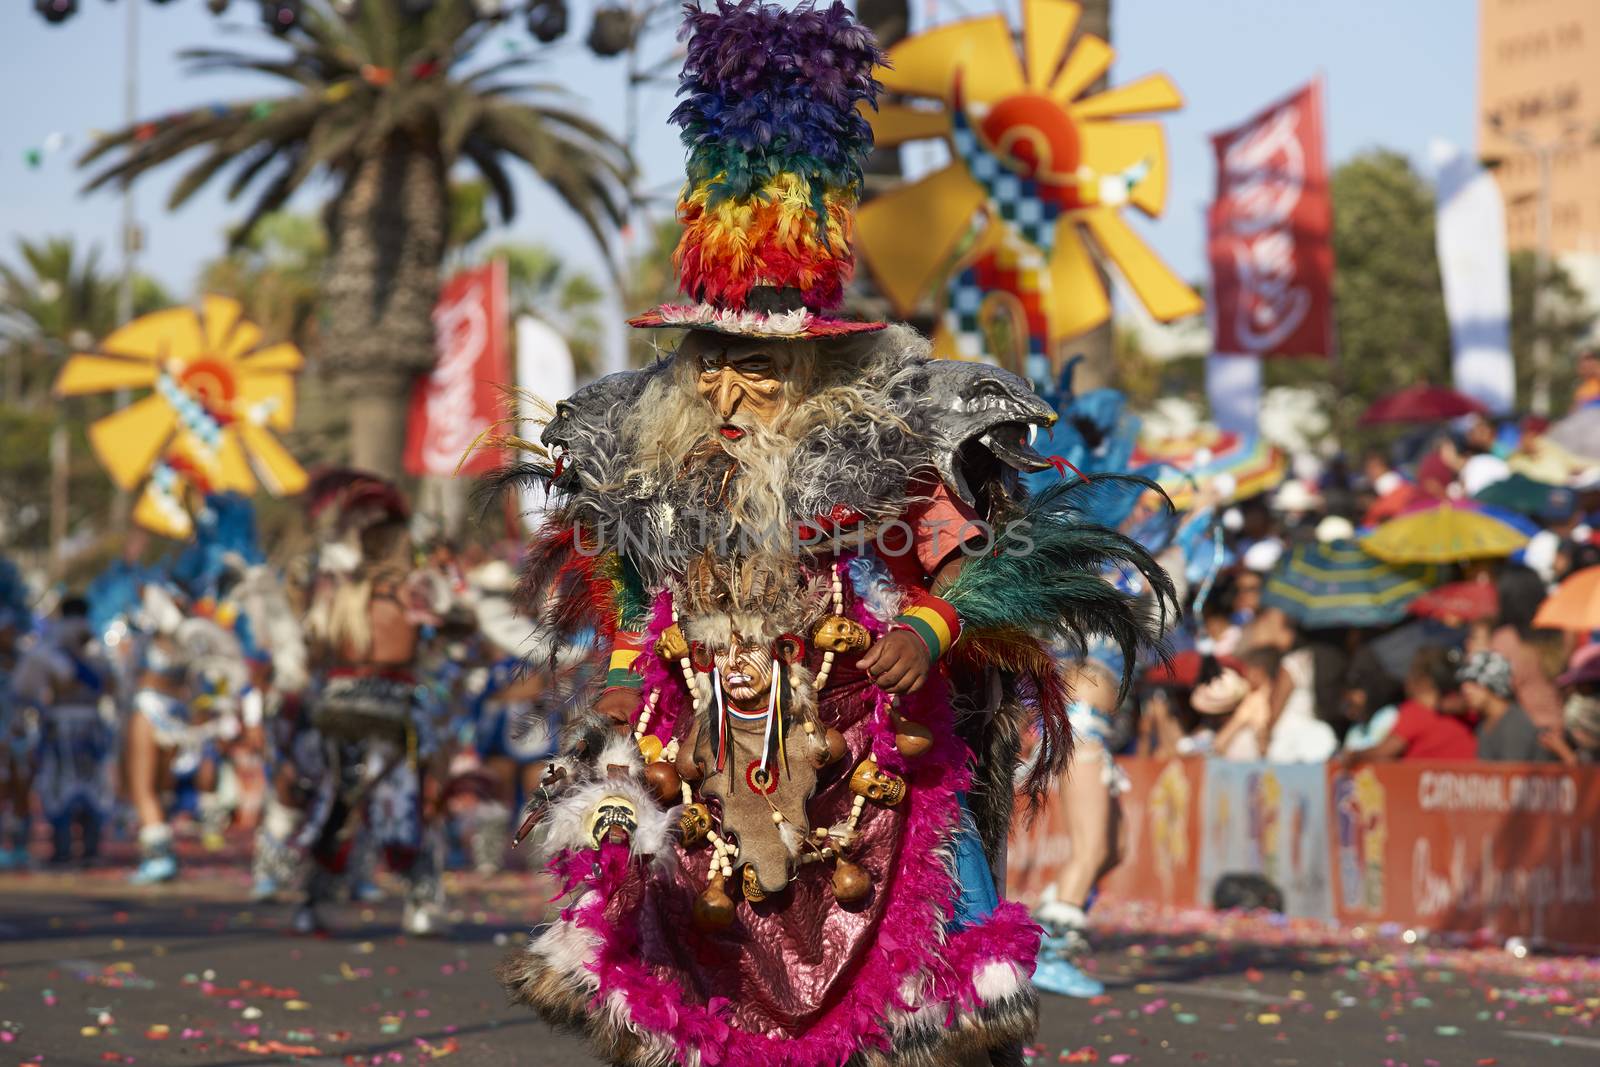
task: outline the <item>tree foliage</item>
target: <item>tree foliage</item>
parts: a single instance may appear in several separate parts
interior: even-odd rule
[[[0,378],[0,400],[25,407],[45,402],[61,361],[71,350],[90,347],[117,325],[121,278],[102,269],[98,248],[79,249],[69,237],[51,237],[38,240],[17,239],[13,258],[0,263],[0,355],[5,363]],[[134,276],[133,308],[136,315],[168,305],[171,299],[156,281],[142,275]]]
[[[246,318],[260,326],[267,341],[292,341],[314,360],[317,352],[321,284],[329,250],[325,231],[319,220],[309,215],[281,212],[264,217],[249,236],[225,255],[202,266],[199,278],[200,291],[231,296],[243,303]]]
[[[556,84],[525,79],[544,53],[485,58],[478,51],[493,29],[475,0],[438,0],[422,8],[408,0],[367,0],[353,5],[307,0],[301,19],[269,36],[271,53],[209,48],[184,52],[188,71],[262,74],[289,88],[275,95],[238,100],[133,124],[99,139],[79,162],[93,169],[88,189],[125,184],[194,152],[168,200],[174,208],[226,173],[228,199],[250,194],[250,210],[232,235],[238,245],[312,179],[331,178],[338,188],[324,215],[330,245],[318,358],[348,417],[348,462],[387,476],[399,477],[411,383],[434,359],[432,314],[452,233],[448,184],[455,168],[476,170],[506,220],[517,212],[512,164],[524,163],[580,218],[607,254],[629,206],[633,169],[624,146],[603,126],[580,113],[576,99]]]
[[[581,218],[605,249],[625,214],[632,169],[623,146],[609,131],[574,109],[574,99],[555,83],[522,81],[515,76],[538,64],[541,54],[517,55],[474,65],[471,61],[492,26],[479,17],[473,0],[440,0],[418,18],[402,0],[367,0],[343,16],[320,0],[314,0],[288,32],[269,37],[288,54],[265,55],[228,49],[195,49],[181,53],[189,72],[259,73],[288,82],[290,92],[204,108],[135,124],[99,139],[81,159],[82,166],[98,165],[88,189],[133,180],[196,149],[205,153],[182,174],[168,201],[175,209],[230,167],[229,200],[256,189],[251,210],[233,237],[242,243],[260,220],[280,209],[307,180],[323,171],[348,179],[363,163],[402,142],[434,153],[447,171],[459,161],[477,168],[507,220],[517,212],[508,164],[513,159],[527,164]]]
[[[674,218],[662,218],[646,226],[636,235],[637,247],[628,260],[623,289],[625,308],[628,315],[638,314],[663,303],[682,300],[672,258],[682,230]],[[672,343],[669,331],[630,330],[627,343],[628,362],[631,367],[646,366],[657,358],[659,345]]]
[[[1575,384],[1575,361],[1579,348],[1587,341],[1596,321],[1596,311],[1588,305],[1584,293],[1559,261],[1552,261],[1539,282],[1536,257],[1532,252],[1524,251],[1512,254],[1510,266],[1512,308],[1511,323],[1511,344],[1516,366],[1517,393],[1520,404],[1524,406],[1532,395],[1535,363],[1534,354],[1536,339],[1542,338],[1548,346],[1552,381],[1552,413],[1562,413],[1569,407]],[[1543,303],[1536,326],[1534,312],[1535,284],[1541,284]]]
[[[1335,169],[1332,178],[1336,326],[1340,366],[1332,371],[1340,393],[1334,424],[1347,430],[1372,399],[1416,382],[1449,382],[1451,346],[1435,247],[1434,192],[1402,154],[1384,148],[1356,156]]]
[[[121,278],[102,269],[98,251],[79,249],[69,237],[55,237],[38,240],[18,239],[14,256],[0,263],[0,436],[0,544],[39,550],[48,549],[52,430],[65,425],[69,445],[67,475],[71,522],[104,514],[113,494],[111,483],[92,457],[85,436],[88,423],[110,411],[110,397],[83,398],[67,402],[51,401],[50,390],[62,363],[74,350],[88,349],[117,326]],[[136,316],[170,305],[172,299],[155,281],[137,275],[133,280],[133,310]]]

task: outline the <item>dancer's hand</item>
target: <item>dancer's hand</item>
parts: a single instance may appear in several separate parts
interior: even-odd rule
[[[909,630],[891,630],[877,641],[859,660],[859,665],[879,688],[893,694],[905,694],[917,691],[926,681],[931,665],[927,647],[919,636]]]

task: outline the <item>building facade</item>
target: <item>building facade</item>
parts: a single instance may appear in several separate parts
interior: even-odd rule
[[[1498,162],[1495,172],[1505,197],[1509,247],[1513,250],[1536,250],[1539,239],[1540,155],[1527,142],[1545,146],[1549,155],[1549,247],[1590,295],[1591,303],[1600,304],[1600,0],[1479,0],[1478,150],[1481,157]]]

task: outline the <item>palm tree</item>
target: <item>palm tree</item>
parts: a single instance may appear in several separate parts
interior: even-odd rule
[[[101,270],[98,248],[82,252],[69,237],[52,237],[41,240],[17,239],[15,261],[0,263],[0,346],[6,369],[0,380],[5,404],[28,408],[47,400],[61,359],[73,349],[89,347],[117,326],[118,278]],[[164,307],[171,301],[159,285],[147,277],[134,278],[134,301],[136,314]]]
[[[264,217],[244,241],[236,243],[226,254],[202,266],[199,278],[200,291],[235,297],[242,302],[245,318],[261,327],[267,341],[291,341],[314,358],[317,346],[320,288],[327,261],[327,238],[322,226],[313,216],[288,212],[276,212]]]
[[[472,164],[492,191],[504,220],[515,214],[516,204],[508,166],[514,158],[525,162],[578,215],[605,249],[623,221],[632,171],[625,149],[607,130],[573,110],[571,98],[553,84],[518,82],[511,76],[538,61],[535,53],[474,65],[471,57],[490,29],[471,0],[437,0],[424,15],[411,15],[406,0],[362,0],[342,16],[323,0],[311,0],[300,19],[276,39],[288,55],[265,56],[232,50],[200,49],[183,54],[192,71],[254,72],[280,78],[293,88],[283,95],[210,107],[123,129],[96,143],[80,163],[102,164],[87,188],[129,182],[194,149],[205,150],[172,190],[174,208],[231,166],[230,199],[254,189],[252,208],[233,236],[239,242],[315,174],[332,175],[339,187],[328,208],[329,262],[323,288],[329,317],[321,338],[323,361],[348,400],[352,463],[383,473],[398,473],[410,382],[433,361],[432,313],[448,234],[447,176],[458,161]]]
[[[0,266],[0,446],[0,539],[21,547],[59,551],[67,533],[77,520],[104,515],[112,496],[111,486],[82,443],[86,426],[96,415],[105,413],[108,400],[87,399],[64,406],[50,401],[50,392],[61,363],[74,349],[88,348],[118,325],[119,280],[101,269],[98,251],[78,249],[69,237],[17,240],[15,257]],[[133,279],[135,315],[166,307],[172,301],[155,281],[139,275]]]

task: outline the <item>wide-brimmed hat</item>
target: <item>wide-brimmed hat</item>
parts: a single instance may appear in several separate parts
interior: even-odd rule
[[[671,116],[688,148],[687,180],[676,209],[684,230],[673,256],[684,303],[668,303],[629,321],[633,327],[699,329],[734,335],[791,339],[834,337],[883,329],[885,323],[852,321],[835,316],[852,272],[854,215],[863,184],[863,165],[873,146],[871,127],[858,105],[874,106],[880,87],[872,73],[884,57],[874,38],[839,1],[823,7],[807,2],[791,10],[757,0],[719,1],[714,8],[686,14],[687,47],[679,85],[683,99]]]
[[[1195,712],[1210,716],[1231,714],[1250,692],[1250,685],[1239,671],[1227,667],[1215,678],[1195,688],[1190,695],[1190,705]]]

